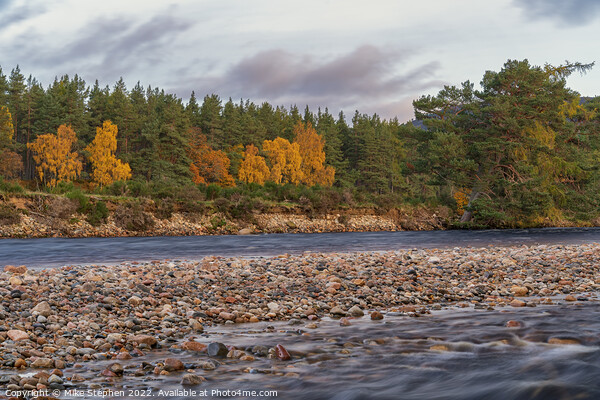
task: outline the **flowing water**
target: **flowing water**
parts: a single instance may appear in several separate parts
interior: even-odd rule
[[[214,398],[257,399],[493,399],[600,399],[600,303],[593,293],[585,301],[520,308],[507,307],[494,309],[450,308],[412,317],[397,313],[387,313],[382,321],[372,321],[367,317],[350,319],[351,326],[341,326],[338,320],[325,318],[310,328],[304,320],[297,325],[286,322],[210,326],[194,339],[203,343],[218,342],[250,351],[257,345],[269,349],[280,343],[291,353],[292,359],[286,362],[257,355],[254,361],[243,361],[229,358],[215,359],[216,370],[202,370],[199,365],[211,359],[204,353],[191,353],[166,346],[120,363],[125,367],[124,377],[108,380],[99,374],[115,360],[101,360],[73,365],[64,370],[65,376],[81,374],[86,381],[68,384],[58,397],[74,399]],[[107,263],[127,260],[187,257],[196,258],[210,254],[251,256],[277,254],[285,252],[388,250],[401,248],[574,243],[600,242],[600,229],[545,229],[541,230],[367,233],[304,235],[267,235],[235,237],[71,239],[1,240],[0,245],[0,264],[23,264],[36,267],[83,263]],[[155,376],[152,366],[168,357],[178,358],[207,381],[198,386],[181,386],[183,372]],[[3,368],[0,372],[0,392],[8,377],[18,372]],[[517,321],[520,327],[506,327],[509,320]],[[164,339],[170,344],[187,339]]]
[[[206,354],[158,350],[141,357],[121,362],[125,367],[125,376],[109,384],[98,373],[114,361],[85,362],[83,367],[66,369],[64,374],[81,373],[87,380],[70,388],[72,392],[63,392],[62,398],[160,398],[185,399],[189,398],[282,399],[336,399],[340,400],[381,399],[600,399],[600,307],[594,295],[590,301],[575,304],[543,305],[518,309],[502,308],[493,310],[447,309],[416,317],[388,313],[383,321],[372,321],[366,317],[351,320],[352,326],[341,326],[337,320],[323,319],[316,330],[286,323],[227,325],[210,328],[196,340],[206,343],[217,341],[243,349],[249,349],[259,344],[269,348],[281,343],[292,354],[292,360],[282,361],[261,357],[252,362],[217,358],[219,365],[214,371],[195,371],[207,379],[199,386],[181,386],[182,372],[165,376],[153,374],[151,368],[136,376],[142,362],[155,363],[173,356],[183,361],[188,368],[210,359]],[[548,344],[550,338],[571,339],[580,344]],[[277,395],[252,396],[250,391],[276,391]],[[522,327],[514,328],[505,327],[508,320],[518,321]]]
[[[146,237],[104,238],[92,238],[0,239],[0,265],[25,265],[31,268],[55,267],[63,265],[117,263],[125,261],[144,261],[180,258],[197,259],[210,255],[233,256],[264,256],[291,253],[297,254],[306,251],[323,252],[378,251],[417,248],[439,248],[461,246],[484,247],[489,245],[502,246],[546,244],[576,244],[600,242],[600,228],[548,228],[540,229],[462,231],[357,232],[310,234],[267,234],[243,236]]]

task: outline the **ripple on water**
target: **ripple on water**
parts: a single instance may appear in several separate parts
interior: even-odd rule
[[[600,313],[596,311],[597,303],[591,302],[585,306],[559,305],[514,310],[510,309],[487,311],[468,309],[438,311],[418,319],[399,316],[386,316],[385,323],[374,323],[367,317],[353,320],[351,326],[341,327],[338,320],[323,319],[317,329],[292,328],[286,323],[261,324],[217,326],[209,329],[196,340],[207,343],[217,341],[243,349],[259,345],[270,347],[280,343],[289,350],[294,359],[285,362],[258,357],[252,363],[222,358],[214,370],[195,370],[207,380],[196,390],[277,390],[279,399],[342,399],[346,400],[375,399],[600,399],[600,350],[598,334],[600,330]],[[113,362],[108,360],[84,364],[82,368],[65,370],[65,375],[80,374],[88,379],[80,387],[107,387],[119,389],[180,389],[182,373],[167,375],[153,375],[151,365],[146,376],[135,377],[134,373],[143,361],[153,364],[169,357],[176,357],[189,366],[198,365],[208,357],[189,352],[174,353],[166,350],[157,350],[139,358],[123,361],[126,376],[109,385],[98,373]],[[547,344],[548,337],[573,337],[582,344]],[[507,320],[519,320],[523,325],[514,329],[506,326]]]

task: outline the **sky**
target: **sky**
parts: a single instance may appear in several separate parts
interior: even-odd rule
[[[407,121],[414,117],[411,101],[425,94],[435,94],[445,85],[458,85],[467,79],[478,84],[486,70],[498,71],[508,59],[528,59],[532,65],[559,65],[566,60],[587,63],[598,61],[598,65],[584,76],[572,75],[566,85],[585,96],[600,95],[600,57],[597,41],[600,36],[600,1],[596,0],[373,0],[369,1],[347,0],[191,0],[187,1],[121,0],[86,1],[76,0],[0,0],[0,64],[6,76],[17,64],[25,76],[32,75],[46,87],[58,76],[79,74],[90,86],[97,79],[101,86],[112,86],[121,76],[130,89],[138,82],[145,86],[159,87],[186,100],[193,90],[199,99],[212,92],[224,99],[248,99],[259,104],[266,100],[273,105],[324,108],[335,114],[342,110],[349,116],[356,111]]]

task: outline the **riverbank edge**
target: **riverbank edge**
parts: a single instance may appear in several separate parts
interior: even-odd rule
[[[456,223],[458,217],[455,211],[446,206],[407,205],[386,210],[372,207],[354,207],[318,210],[297,205],[271,206],[258,210],[248,210],[240,215],[213,206],[204,208],[199,212],[174,209],[167,212],[161,208],[161,204],[148,199],[137,199],[135,204],[130,199],[101,201],[106,205],[106,215],[100,223],[90,224],[90,216],[77,211],[76,201],[60,196],[46,195],[13,195],[0,197],[0,205],[11,214],[4,218],[0,214],[0,239],[15,238],[40,238],[59,237],[68,238],[113,237],[192,236],[217,235],[239,235],[269,233],[321,233],[344,232],[411,231],[445,230],[460,228]],[[571,221],[543,221],[533,226],[523,226],[519,228],[562,227],[600,227],[600,219],[584,223],[575,223]],[[100,201],[91,197],[92,204]]]

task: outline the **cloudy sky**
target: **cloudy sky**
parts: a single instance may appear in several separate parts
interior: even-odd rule
[[[222,98],[245,99],[287,106],[291,104],[327,107],[332,111],[377,113],[387,118],[396,116],[403,121],[413,118],[411,101],[423,94],[434,94],[445,84],[457,84],[468,79],[478,84],[485,70],[499,70],[507,59],[529,59],[533,65],[559,64],[565,61],[599,62],[589,74],[569,78],[568,85],[583,95],[600,95],[600,58],[597,45],[600,34],[600,1],[596,0],[370,0],[191,0],[187,1],[119,0],[88,1],[74,0],[0,0],[0,65],[7,75],[17,63],[25,75],[31,74],[47,86],[57,76],[78,74],[90,84],[98,79],[101,85],[111,85],[122,76],[130,88],[139,80],[143,85],[157,86],[186,99],[193,89],[199,98],[208,93],[218,93]]]

